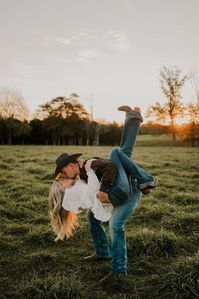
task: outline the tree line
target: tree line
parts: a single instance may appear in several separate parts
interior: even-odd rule
[[[116,122],[110,123],[105,123],[94,121],[91,116],[80,102],[78,95],[74,93],[67,97],[57,97],[40,106],[35,117],[31,120],[27,122],[27,108],[20,93],[15,90],[5,89],[0,92],[0,144],[34,144],[57,145],[100,145],[98,144],[111,145],[118,144],[121,135],[122,129]]]
[[[2,89],[0,92],[0,144],[30,144],[63,145],[118,145],[120,141],[122,130],[122,126],[114,122],[110,123],[99,121],[95,121],[90,113],[88,113],[80,101],[79,97],[76,93],[72,93],[69,97],[61,96],[55,98],[39,106],[36,115],[32,120],[28,121],[28,110],[21,93],[12,89]],[[165,99],[165,103],[161,104],[157,102],[149,107],[147,111],[146,117],[154,117],[154,121],[149,121],[141,126],[140,134],[171,134],[173,141],[175,145],[177,135],[184,140],[190,141],[193,147],[199,142],[199,76],[196,74],[182,76],[182,72],[178,67],[171,68],[163,67],[160,72],[160,79],[161,89]],[[194,93],[194,100],[185,107],[182,102],[181,91],[187,80],[191,81]],[[188,116],[188,122],[180,126],[176,124],[177,117]]]

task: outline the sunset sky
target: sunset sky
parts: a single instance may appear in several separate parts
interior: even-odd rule
[[[124,118],[122,113],[117,112],[117,106],[125,104],[140,106],[144,113],[149,105],[158,101],[163,102],[159,81],[159,72],[162,66],[179,66],[183,71],[183,75],[199,68],[199,0],[193,0],[69,0],[0,0],[0,34],[1,38],[0,61],[0,88],[15,88],[21,91],[31,112],[35,110],[38,106],[58,96],[68,96],[73,92],[78,93],[84,106],[89,112],[92,98],[93,104],[94,117],[120,121]],[[191,101],[193,93],[191,86],[188,82],[183,90],[184,103]]]

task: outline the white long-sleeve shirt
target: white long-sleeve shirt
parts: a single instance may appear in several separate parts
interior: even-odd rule
[[[77,213],[82,209],[88,209],[90,208],[93,213],[95,218],[104,222],[109,220],[111,216],[111,213],[113,209],[113,205],[111,203],[105,204],[100,201],[96,196],[96,194],[100,189],[101,184],[100,183],[98,179],[93,170],[91,170],[87,172],[88,178],[88,182],[87,184],[81,180],[79,178],[76,182],[71,188],[65,190],[64,198],[63,199],[62,206],[65,210],[72,211]]]

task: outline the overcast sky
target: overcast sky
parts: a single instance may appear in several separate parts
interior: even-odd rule
[[[199,69],[199,0],[0,0],[0,35],[1,39],[0,56],[0,88],[6,87],[20,89],[31,112],[35,110],[38,106],[58,96],[68,96],[73,92],[78,93],[82,102],[89,112],[92,98],[93,104],[94,118],[122,121],[123,115],[116,110],[118,105],[125,104],[140,106],[144,112],[149,105],[157,101],[164,102],[159,85],[159,72],[162,66],[179,66],[185,75],[193,69]],[[191,100],[192,94],[191,86],[187,83],[183,92],[185,104]]]

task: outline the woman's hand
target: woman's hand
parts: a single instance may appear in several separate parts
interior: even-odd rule
[[[92,169],[91,166],[92,162],[97,159],[90,159],[86,162],[85,167],[86,172],[90,171]]]
[[[98,191],[96,195],[97,198],[103,203],[110,203],[110,201],[107,193],[100,191]]]
[[[81,169],[84,165],[84,160],[82,159],[78,159],[77,161],[79,165],[79,166]]]

